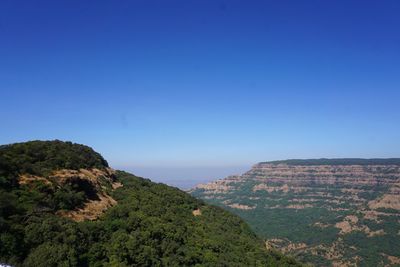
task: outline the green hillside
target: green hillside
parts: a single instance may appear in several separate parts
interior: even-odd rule
[[[8,176],[20,173],[27,173],[39,175],[45,175],[52,171],[59,169],[72,169],[76,170],[80,168],[103,168],[108,167],[108,164],[104,158],[98,153],[88,146],[55,140],[56,141],[33,141],[0,146],[0,175],[4,176]]]
[[[85,146],[59,141],[44,142],[36,141],[0,147],[0,262],[17,266],[299,266],[295,261],[278,253],[266,250],[262,242],[239,217],[221,209],[207,204],[178,189],[144,179],[125,172],[110,170],[106,161],[97,153]],[[101,213],[97,210],[98,204],[104,204],[105,209]]]

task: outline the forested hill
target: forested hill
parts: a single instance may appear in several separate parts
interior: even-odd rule
[[[94,168],[103,169],[109,166],[108,165],[107,161],[98,153],[88,146],[55,140],[56,141],[33,141],[0,146],[0,171],[3,172],[7,171],[6,175],[13,174],[24,174],[26,173],[40,175],[45,175],[52,171],[62,169],[70,169],[77,170],[81,168]]]
[[[240,218],[220,208],[208,205],[175,188],[152,182],[125,172],[112,170],[101,156],[88,147],[61,141],[31,142],[0,146],[0,264],[10,264],[14,266],[298,266],[295,261],[278,253],[266,250],[263,243]]]

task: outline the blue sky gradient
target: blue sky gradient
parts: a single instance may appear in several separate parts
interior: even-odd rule
[[[292,158],[345,157],[400,157],[400,1],[395,1],[191,1],[5,1],[0,2],[0,88],[1,144],[37,139],[61,139],[87,144],[103,154],[113,166],[127,169],[145,176],[162,177],[168,168],[168,178],[194,179],[221,176],[261,161]]]

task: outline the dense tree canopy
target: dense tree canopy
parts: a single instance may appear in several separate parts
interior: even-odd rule
[[[16,266],[294,266],[298,265],[295,261],[277,253],[265,250],[263,244],[240,218],[220,208],[208,205],[175,188],[160,184],[120,171],[116,172],[116,179],[124,185],[110,193],[119,204],[107,210],[98,220],[78,222],[55,215],[58,210],[74,209],[88,198],[81,191],[68,185],[57,189],[38,181],[29,185],[21,185],[17,182],[8,182],[13,179],[18,180],[18,173],[28,173],[45,175],[52,170],[62,168],[98,168],[108,166],[103,158],[88,147],[58,141],[52,142],[35,142],[0,147],[1,164],[0,189],[0,263],[7,263]],[[193,210],[200,210],[201,214],[194,216]],[[59,155],[60,151],[67,153]]]
[[[33,141],[0,146],[0,175],[20,173],[29,173],[39,175],[44,175],[51,171],[58,169],[73,169],[75,170],[81,168],[101,168],[108,167],[107,161],[98,153],[91,148],[87,146],[56,140],[54,141]]]

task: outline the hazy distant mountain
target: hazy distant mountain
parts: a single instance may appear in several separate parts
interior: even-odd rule
[[[253,230],[267,240],[266,245],[294,255],[304,261],[313,263],[319,266],[389,266],[400,265],[400,159],[319,159],[315,160],[292,160],[257,163],[251,170],[240,176],[232,176],[206,184],[200,184],[191,191],[192,195],[225,208],[239,215],[249,223]]]
[[[295,261],[275,252],[267,250],[262,242],[239,217],[217,207],[210,206],[180,190],[123,172],[111,169],[101,155],[86,146],[59,141],[31,142],[0,146],[0,264],[10,264],[14,266],[264,266],[294,266],[298,265]]]

